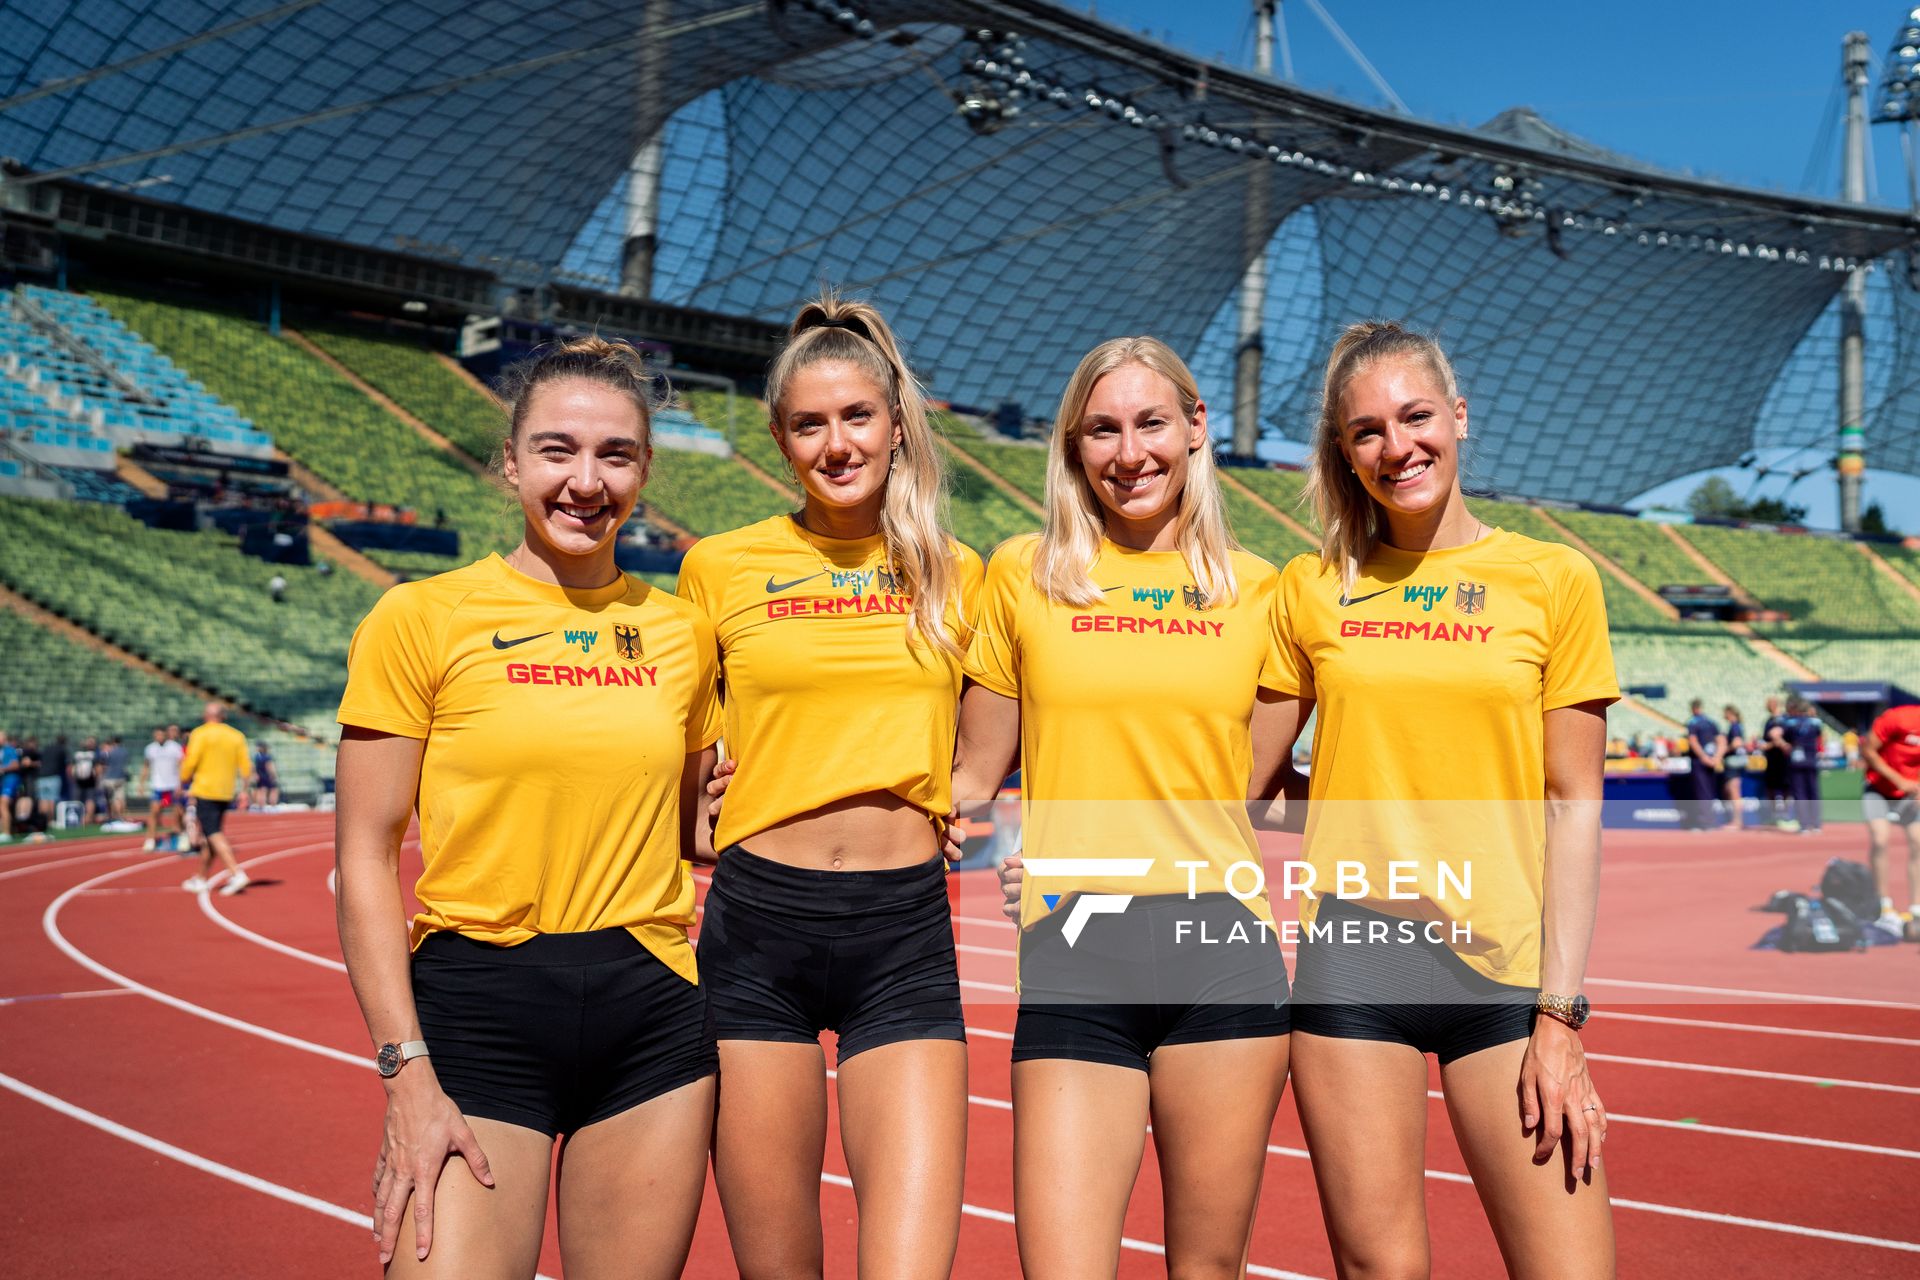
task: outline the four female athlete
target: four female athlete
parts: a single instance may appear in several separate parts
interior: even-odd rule
[[[1458,473],[1470,418],[1445,355],[1433,340],[1387,323],[1353,324],[1331,351],[1307,489],[1324,533],[1321,551],[1289,562],[1273,601],[1273,652],[1261,684],[1289,700],[1291,729],[1317,709],[1303,855],[1323,886],[1357,864],[1364,889],[1301,899],[1292,1079],[1341,1275],[1425,1276],[1430,1268],[1423,1180],[1429,1053],[1437,1056],[1451,1123],[1511,1275],[1561,1279],[1613,1275],[1611,1214],[1598,1160],[1608,1124],[1579,1042],[1588,1007],[1581,992],[1598,891],[1605,706],[1618,697],[1598,574],[1579,552],[1488,527],[1463,502]]]
[[[1186,366],[1160,341],[1139,336],[1105,342],[1082,359],[1063,394],[1048,455],[1044,532],[1011,540],[993,555],[970,653],[954,790],[963,811],[990,802],[1018,748],[1023,786],[1020,1002],[1012,1050],[1015,1218],[1022,1268],[1032,1277],[1111,1277],[1118,1266],[1125,1215],[1151,1123],[1160,1168],[1169,1271],[1183,1277],[1240,1275],[1287,1065],[1287,979],[1264,893],[1241,901],[1228,892],[1235,865],[1260,861],[1246,806],[1250,778],[1272,775],[1281,744],[1262,732],[1257,682],[1269,645],[1267,620],[1276,570],[1233,544],[1213,460],[1205,406]]]
[[[940,526],[941,464],[921,393],[877,311],[828,297],[803,309],[768,380],[772,432],[806,497],[801,511],[700,542],[687,556],[677,600],[621,577],[611,544],[648,474],[648,375],[628,349],[591,339],[567,344],[531,364],[514,389],[504,469],[527,517],[515,552],[388,593],[356,634],[340,721],[339,908],[343,946],[389,1093],[375,1186],[382,1260],[424,1274],[531,1276],[538,1257],[553,1139],[561,1134],[561,1244],[569,1274],[677,1275],[691,1241],[708,1145],[742,1275],[822,1275],[819,1197],[827,1114],[821,1030],[838,1032],[840,1128],[859,1203],[862,1274],[945,1276],[957,1246],[967,1102],[964,1034],[941,854],[943,817],[990,801],[1017,752],[1025,781],[1019,1011],[1012,1049],[1016,1224],[1029,1276],[1112,1276],[1150,1121],[1159,1157],[1169,1269],[1184,1276],[1240,1275],[1289,1057],[1340,1273],[1419,1276],[1428,1268],[1422,1184],[1427,1052],[1438,1055],[1455,1130],[1513,1275],[1608,1276],[1613,1238],[1598,1154],[1607,1123],[1578,1044],[1596,890],[1602,709],[1616,695],[1597,576],[1577,553],[1485,527],[1461,501],[1457,465],[1468,414],[1440,348],[1391,324],[1350,327],[1331,356],[1310,486],[1325,543],[1280,573],[1232,543],[1198,389],[1179,357],[1153,338],[1116,339],[1089,352],[1066,387],[1049,452],[1044,533],[1002,546],[987,571]],[[1291,1004],[1246,802],[1275,794],[1295,737],[1318,707],[1306,859],[1324,885],[1357,860],[1366,892],[1304,898],[1299,998]],[[715,668],[724,673],[727,768],[713,841],[691,821],[721,730]],[[417,792],[425,867],[409,942],[396,866]],[[681,859],[719,847],[694,982],[692,886]]]
[[[714,627],[724,674],[725,742],[732,772],[713,841],[720,852],[699,940],[700,966],[718,1037],[722,1070],[713,1166],[737,1264],[745,1278],[823,1274],[820,1187],[828,1113],[822,1031],[837,1032],[839,1128],[859,1208],[859,1274],[890,1278],[947,1276],[953,1263],[961,1211],[967,1108],[965,1032],[941,843],[949,796],[962,663],[981,577],[980,558],[949,536],[939,517],[945,476],[922,394],[883,318],[873,307],[828,296],[801,309],[767,382],[771,432],[805,497],[802,509],[698,542],[685,557],[678,590]]]
[[[688,936],[695,888],[681,857],[692,844],[696,789],[720,730],[713,628],[697,608],[618,572],[613,542],[650,473],[649,373],[632,347],[584,338],[554,348],[522,368],[506,394],[512,410],[502,469],[524,512],[524,539],[510,554],[389,590],[357,630],[350,653],[338,764],[338,913],[342,948],[387,1088],[385,1134],[375,1175],[376,1237],[393,1274],[532,1278],[541,1248],[555,1137],[563,1138],[558,1188],[561,1251],[568,1276],[678,1276],[686,1258],[702,1193],[714,1105],[716,1053]],[[417,806],[423,867],[410,929],[398,874],[404,836]]]

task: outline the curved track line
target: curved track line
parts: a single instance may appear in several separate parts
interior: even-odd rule
[[[1645,1067],[1734,1076],[1780,1082],[1798,1083],[1920,1096],[1920,1087],[1724,1066],[1716,1066],[1593,1052],[1586,1053],[1587,1060]]]
[[[256,1176],[189,1151],[148,1134],[121,1124],[0,1072],[0,1086],[63,1115],[141,1148],[166,1157],[184,1165],[282,1201],[370,1231],[374,1225],[371,1217]],[[543,1275],[536,1275],[535,1280],[550,1280]]]
[[[120,858],[140,855],[142,851],[136,849],[108,850],[76,855],[23,867],[12,867],[0,871],[0,880],[27,875],[54,868],[110,858]]]
[[[280,1200],[371,1231],[373,1223],[371,1216],[353,1211],[212,1160],[106,1118],[0,1072],[0,1086],[63,1115],[142,1148],[201,1171]]]
[[[236,923],[217,910],[212,901],[212,889],[202,889],[196,896],[200,911],[218,926],[247,941],[303,962],[344,974],[348,971],[344,963],[322,955],[304,950],[265,936]],[[290,857],[308,855],[330,845],[304,846],[257,856],[238,863],[243,869]]]
[[[373,1060],[363,1054],[352,1054],[226,1015],[158,990],[119,973],[94,959],[68,940],[59,929],[58,918],[65,906],[77,895],[100,885],[154,865],[150,860],[129,867],[119,868],[71,887],[54,899],[42,914],[42,930],[59,950],[75,963],[110,982],[185,1013],[228,1028],[364,1069],[374,1069]],[[313,847],[329,847],[330,840]]]

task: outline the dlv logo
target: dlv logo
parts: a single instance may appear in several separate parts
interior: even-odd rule
[[[565,642],[569,644],[578,644],[583,654],[588,654],[600,635],[597,630],[566,630],[564,634]]]
[[[1135,601],[1151,601],[1156,610],[1162,610],[1173,597],[1173,589],[1147,588],[1135,588],[1132,594]]]
[[[622,624],[614,626],[613,630],[619,656],[628,661],[638,661],[641,656],[639,628],[635,626]]]

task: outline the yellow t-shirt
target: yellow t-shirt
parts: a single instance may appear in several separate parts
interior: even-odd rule
[[[192,797],[220,802],[232,801],[242,780],[251,778],[252,771],[247,741],[242,732],[227,723],[204,723],[191,731],[181,765],[181,776]]]
[[[684,557],[677,592],[710,619],[721,652],[727,755],[739,761],[719,816],[714,845],[725,849],[779,822],[843,798],[875,791],[890,792],[942,822],[951,807],[951,780],[961,668],[959,658],[906,631],[914,598],[894,590],[881,536],[843,541],[815,536],[784,514],[699,541]],[[950,633],[964,648],[984,571],[977,553],[955,541],[956,594],[945,614]]]
[[[1470,938],[1442,929],[1452,949],[1477,971],[1501,983],[1538,984],[1545,838],[1544,712],[1573,704],[1619,698],[1600,582],[1592,563],[1570,548],[1497,530],[1468,545],[1420,553],[1379,547],[1348,593],[1316,554],[1299,555],[1286,566],[1273,602],[1273,647],[1261,684],[1317,702],[1304,854],[1319,893],[1337,892],[1390,916],[1470,928]],[[1363,870],[1340,892],[1338,873],[1343,862]],[[1316,898],[1299,899],[1303,927],[1316,917]]]
[[[1278,573],[1249,552],[1231,553],[1238,597],[1202,608],[1194,580],[1181,553],[1134,551],[1103,540],[1090,574],[1106,599],[1090,608],[1060,604],[1043,595],[1032,580],[1039,535],[1023,535],[1000,547],[988,566],[982,609],[965,672],[982,686],[1021,702],[1023,928],[1049,913],[1073,892],[1144,895],[1222,892],[1233,863],[1261,861],[1245,804],[1251,764],[1250,722],[1260,672],[1269,647],[1269,604]],[[1102,860],[1106,867],[1070,866],[1042,873],[1048,860]],[[1257,917],[1272,920],[1264,892],[1246,901]],[[1235,888],[1250,893],[1260,879],[1247,871],[1236,876]]]
[[[679,788],[686,756],[715,742],[719,727],[712,629],[699,613],[669,594],[626,576],[603,588],[582,592],[531,579],[494,554],[462,569],[389,589],[354,634],[339,723],[425,740],[417,801],[424,866],[416,891],[422,909],[413,922],[413,945],[435,929],[498,944],[517,944],[540,934],[622,927],[689,982],[697,977],[686,929],[695,921],[693,882],[681,859]]]

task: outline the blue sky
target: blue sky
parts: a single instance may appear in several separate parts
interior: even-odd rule
[[[1419,118],[1476,126],[1512,106],[1530,106],[1551,122],[1596,144],[1657,167],[1752,187],[1837,197],[1841,146],[1839,80],[1842,40],[1849,30],[1866,32],[1877,64],[1911,5],[1884,0],[1610,0],[1602,4],[1523,5],[1495,0],[1319,0],[1397,94]],[[1161,0],[1099,0],[1098,16],[1202,55],[1250,66],[1253,46],[1250,3],[1234,0],[1171,5]],[[1308,0],[1281,0],[1296,84],[1370,105],[1389,103],[1315,15]],[[1897,135],[1890,125],[1871,129],[1870,201],[1896,207],[1908,203],[1907,178]],[[1868,491],[1907,532],[1920,533],[1920,479],[1869,475]],[[1809,506],[1810,523],[1836,525],[1835,483],[1825,471],[1796,483],[1788,497]],[[1700,482],[1698,474],[1652,490],[1649,500],[1678,502]],[[1784,482],[1753,483],[1752,473],[1724,471],[1740,492],[1775,493]]]

